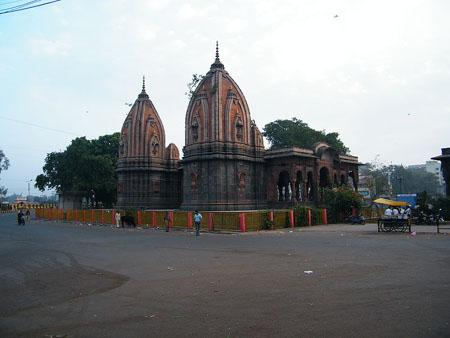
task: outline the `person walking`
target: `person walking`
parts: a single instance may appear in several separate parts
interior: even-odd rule
[[[121,215],[119,211],[116,211],[115,215],[116,227],[116,228],[120,228],[121,224]]]
[[[28,222],[30,219],[30,209],[27,209],[25,214],[26,216],[26,221]]]
[[[196,210],[194,213],[194,217],[193,215],[195,225],[196,235],[197,236],[199,236],[200,232],[200,224],[201,226],[202,215]]]

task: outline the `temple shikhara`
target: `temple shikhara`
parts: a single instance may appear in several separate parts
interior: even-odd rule
[[[305,203],[314,203],[320,201],[322,188],[346,184],[357,190],[358,178],[358,157],[340,155],[325,143],[317,143],[313,149],[296,148],[265,149],[262,135],[251,115],[245,96],[237,84],[225,69],[216,46],[215,61],[199,83],[190,100],[185,117],[185,141],[182,160],[176,145],[172,143],[166,146],[164,126],[155,106],[146,92],[144,79],[142,90],[128,114],[122,127],[117,171],[118,177],[118,192],[117,207],[123,208],[206,210],[242,210],[272,208],[280,208]]]

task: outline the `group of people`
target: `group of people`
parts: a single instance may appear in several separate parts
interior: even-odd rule
[[[196,210],[194,213],[193,218],[195,226],[195,228],[196,236],[199,236],[200,232],[200,228],[202,219],[202,215]],[[125,216],[121,216],[120,212],[117,211],[115,214],[116,227],[118,228],[122,226],[124,222],[130,223],[129,219],[125,219],[124,220]],[[169,232],[170,217],[170,213],[171,212],[167,211],[164,216],[165,232]],[[135,226],[134,220],[132,220],[133,225]],[[132,218],[132,215],[127,217]]]
[[[17,219],[19,227],[20,225],[24,226],[25,224],[25,218],[28,222],[30,218],[30,214],[31,214],[29,209],[27,209],[25,213],[24,213],[22,209],[20,209],[17,216],[19,218]]]
[[[384,215],[385,218],[398,219],[409,219],[411,216],[411,209],[409,205],[405,208],[402,207],[398,208],[390,206],[385,210]]]

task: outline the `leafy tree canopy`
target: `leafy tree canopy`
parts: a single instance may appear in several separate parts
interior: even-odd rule
[[[343,186],[337,188],[329,189],[325,189],[324,194],[324,200],[329,209],[329,215],[331,222],[343,221],[342,220],[343,217],[351,215],[353,208],[359,209],[362,205],[362,196],[358,193],[347,187]]]
[[[102,202],[107,205],[111,205],[115,201],[116,193],[117,179],[115,171],[118,155],[120,133],[116,133],[109,135],[105,135],[93,140],[88,140],[84,137],[74,139],[64,152],[54,152],[47,154],[43,170],[43,174],[37,176],[35,185],[39,190],[43,191],[47,188],[51,188],[56,189],[59,193],[76,192],[85,192],[87,197],[91,190],[95,191],[97,200]]]
[[[401,165],[397,165],[381,166],[377,167],[369,164],[368,166],[367,173],[363,174],[371,175],[374,179],[375,189],[374,189],[377,196],[384,195],[388,195],[392,189],[393,194],[417,193],[425,191],[432,195],[436,194],[438,186],[438,182],[435,175],[426,171],[424,168],[406,168]],[[390,176],[391,188],[389,185],[389,178]]]
[[[266,124],[263,130],[263,134],[271,144],[271,148],[279,148],[296,146],[311,149],[316,142],[325,142],[335,149],[341,154],[346,154],[350,151],[339,138],[339,134],[335,132],[327,133],[324,131],[320,131],[310,128],[307,123],[294,117],[290,120],[277,120],[268,124]]]
[[[2,170],[7,170],[9,167],[9,160],[5,155],[3,151],[3,150],[0,149],[0,174]],[[7,191],[7,189],[2,186],[0,186],[0,196],[2,196],[6,195]]]

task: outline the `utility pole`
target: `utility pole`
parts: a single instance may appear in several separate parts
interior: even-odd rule
[[[30,182],[34,181],[31,179],[27,181],[28,186],[28,190],[27,201],[31,200],[30,199]]]

